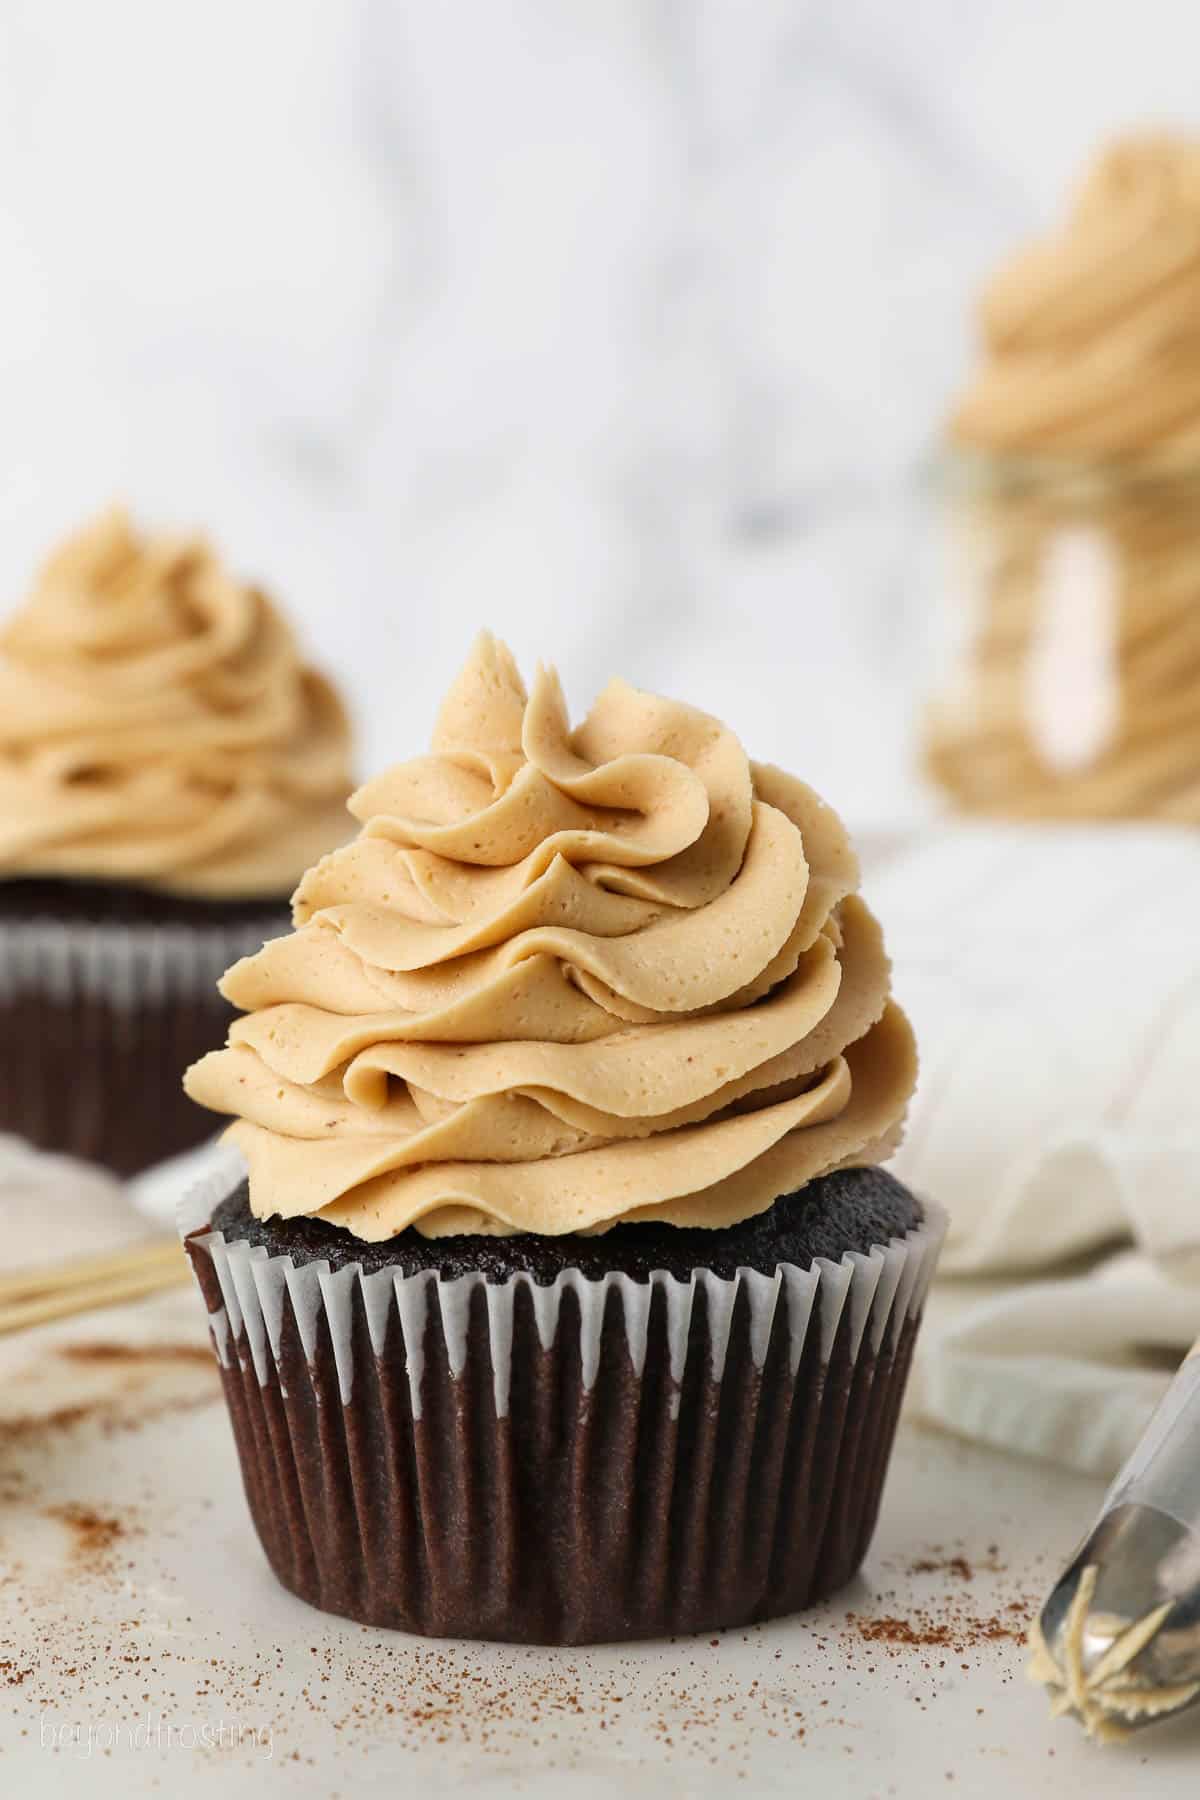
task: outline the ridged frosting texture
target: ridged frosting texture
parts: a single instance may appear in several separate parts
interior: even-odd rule
[[[247,1014],[186,1079],[193,1099],[236,1118],[230,1134],[249,1160],[251,1204],[258,1217],[316,1216],[373,1241],[413,1227],[425,1234],[595,1231],[640,1218],[717,1227],[751,1215],[830,1168],[877,1160],[893,1146],[916,1074],[911,1032],[889,997],[889,967],[875,920],[856,894],[858,866],[839,820],[803,783],[749,762],[734,734],[708,715],[614,681],[573,732],[556,675],[540,669],[528,695],[507,651],[485,635],[441,708],[431,752],[363,786],[349,803],[362,831],[307,874],[294,897],[295,930],[229,970],[222,992]]]
[[[1200,142],[1161,133],[1121,139],[1100,156],[1062,229],[1017,254],[988,284],[979,310],[984,364],[952,419],[952,436],[971,446],[1008,453],[1107,458],[1146,455],[1186,461],[1200,453],[1200,234]]]
[[[316,858],[346,838],[345,800],[350,788],[350,732],[341,703],[328,681],[303,663],[287,623],[260,591],[231,577],[199,539],[140,536],[122,512],[114,510],[70,540],[48,561],[30,598],[0,634],[0,877],[39,875],[125,881],[207,898],[285,897]]]

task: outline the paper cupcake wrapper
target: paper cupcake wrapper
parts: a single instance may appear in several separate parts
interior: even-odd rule
[[[859,1566],[873,1529],[915,1334],[944,1231],[944,1214],[928,1205],[922,1226],[867,1253],[727,1278],[697,1270],[688,1281],[661,1270],[641,1282],[617,1272],[595,1281],[568,1270],[543,1287],[521,1272],[503,1282],[301,1264],[204,1228],[231,1185],[229,1172],[215,1175],[186,1202],[180,1221],[207,1304],[252,1514],[270,1562],[284,1584],[315,1604],[372,1623],[431,1634],[574,1643],[712,1629],[793,1611],[843,1584]]]
[[[260,949],[267,934],[262,924],[193,926],[148,923],[143,926],[36,919],[0,922],[0,1004],[8,1004],[25,995],[36,995],[66,1006],[80,999],[101,1000],[125,1012],[185,996],[209,996],[231,963]],[[287,909],[280,910],[279,931],[288,930]]]
[[[101,1163],[121,1174],[133,1174],[212,1135],[214,1120],[184,1096],[180,1082],[187,1065],[223,1042],[232,1011],[217,993],[216,983],[230,963],[260,947],[265,935],[261,918],[256,924],[211,926],[89,924],[55,920],[0,921],[0,1127],[42,1147]]]

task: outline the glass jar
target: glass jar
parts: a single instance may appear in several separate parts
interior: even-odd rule
[[[934,472],[944,532],[942,625],[934,699],[923,717],[924,767],[956,805],[966,810],[1024,818],[1147,818],[1200,823],[1200,469],[1137,463],[1041,463],[957,454]]]

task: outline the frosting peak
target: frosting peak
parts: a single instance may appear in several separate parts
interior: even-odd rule
[[[0,633],[0,876],[44,875],[123,880],[200,896],[239,898],[286,895],[312,859],[345,837],[344,801],[349,787],[349,728],[340,701],[325,679],[302,664],[290,630],[262,593],[229,577],[199,539],[139,537],[122,511],[113,510],[67,543],[47,563],[31,598]]]
[[[1200,352],[1195,323],[1200,302],[1200,143],[1166,134],[1149,134],[1120,140],[1106,151],[1086,180],[1063,229],[1017,254],[995,276],[984,293],[979,316],[986,361],[952,419],[952,434],[962,443],[997,452],[1103,458],[1145,455],[1184,459],[1200,454]]]
[[[905,1018],[889,1001],[889,967],[875,920],[855,895],[858,867],[839,820],[802,782],[749,761],[734,735],[708,715],[614,681],[572,732],[557,675],[540,667],[528,696],[507,649],[484,635],[440,710],[431,753],[362,786],[349,803],[363,830],[304,877],[294,899],[295,930],[229,970],[222,992],[249,1015],[186,1078],[193,1099],[239,1118],[230,1133],[250,1161],[252,1207],[261,1216],[315,1215],[373,1241],[413,1226],[425,1234],[594,1231],[638,1218],[717,1227],[750,1215],[829,1168],[877,1158],[891,1148],[916,1076],[913,1046]]]

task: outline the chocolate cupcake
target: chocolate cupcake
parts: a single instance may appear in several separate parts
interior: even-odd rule
[[[871,1536],[918,1321],[941,1234],[941,1217],[876,1166],[895,1144],[916,1073],[910,1028],[890,997],[889,965],[842,826],[807,786],[749,761],[732,733],[703,713],[613,683],[574,733],[554,675],[541,670],[529,697],[506,651],[484,637],[441,710],[431,755],[391,771],[353,796],[360,836],[311,870],[295,894],[295,930],[229,971],[222,990],[246,1015],[187,1078],[192,1097],[235,1118],[230,1168],[187,1203],[181,1223],[210,1314],[251,1511],[273,1569],[302,1598],[369,1623],[429,1633],[563,1644],[711,1629],[789,1613],[836,1589],[856,1571]]]
[[[289,893],[312,860],[345,838],[344,800],[349,788],[349,732],[341,704],[327,683],[301,663],[290,632],[263,594],[226,575],[202,541],[138,536],[122,513],[111,512],[67,544],[48,562],[30,599],[0,633],[0,1129],[130,1174],[209,1135],[212,1122],[180,1093],[180,1074],[226,1027],[232,1013],[214,989],[221,970],[287,926]]]

